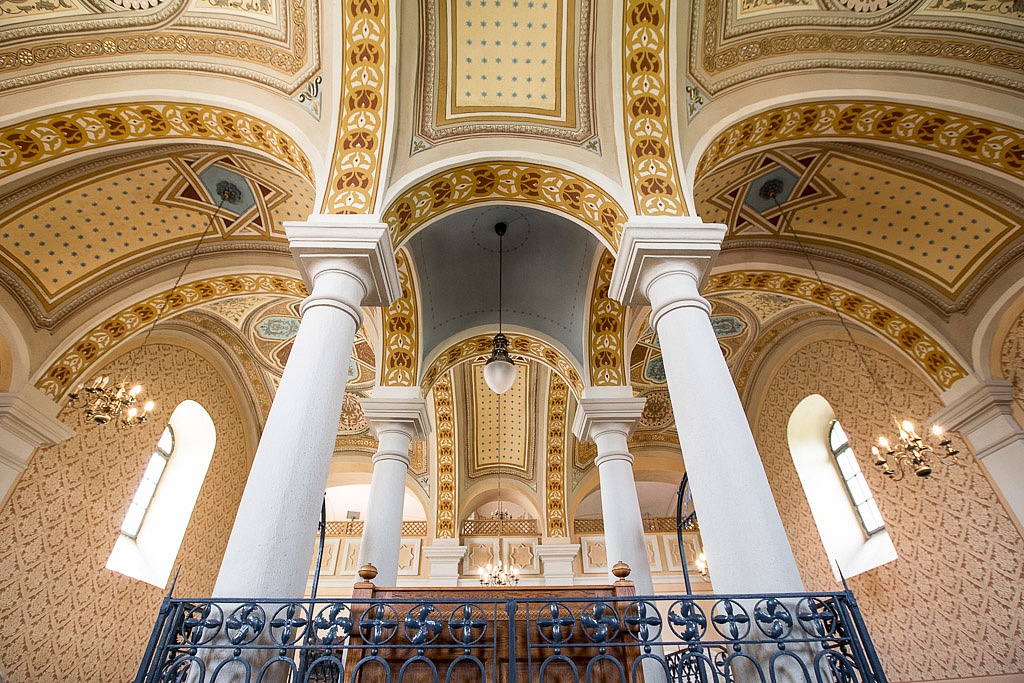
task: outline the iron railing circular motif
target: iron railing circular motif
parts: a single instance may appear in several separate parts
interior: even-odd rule
[[[604,602],[594,602],[586,605],[580,615],[581,630],[590,641],[596,643],[605,643],[613,641],[620,631],[621,621],[618,613],[612,606]]]
[[[270,633],[274,643],[284,646],[292,645],[300,640],[306,631],[309,623],[308,611],[304,605],[292,602],[282,606],[276,611],[270,621]]]
[[[677,601],[670,606],[667,616],[671,631],[682,640],[686,642],[698,641],[702,639],[707,629],[707,618],[705,613],[695,601],[687,599]]]
[[[317,644],[328,646],[343,643],[351,634],[353,627],[353,615],[350,607],[344,603],[331,603],[321,609],[313,620],[314,640]]]
[[[833,635],[837,627],[838,621],[838,616],[833,606],[815,597],[804,597],[797,605],[797,617],[803,630],[809,635],[816,638],[825,638]]]
[[[397,631],[399,622],[396,610],[389,603],[376,603],[371,605],[360,615],[358,626],[362,638],[367,642],[373,645],[378,645],[386,643],[392,638]]]
[[[225,632],[230,643],[237,646],[251,643],[261,634],[266,623],[266,615],[262,606],[251,602],[240,605],[233,610],[225,622]]]
[[[198,646],[207,644],[218,634],[223,623],[223,612],[219,605],[211,603],[205,603],[197,613],[195,609],[187,613],[182,620],[180,634],[185,645],[192,646]]]
[[[788,638],[792,631],[793,623],[793,616],[780,600],[773,598],[764,598],[757,602],[753,611],[757,628],[767,637],[778,640]]]
[[[443,616],[436,606],[430,603],[425,603],[411,608],[403,620],[403,627],[405,636],[409,643],[419,646],[427,645],[435,641],[443,630],[444,620]]]
[[[550,602],[539,608],[535,621],[538,632],[542,639],[554,645],[562,645],[568,643],[575,631],[576,619],[571,609],[563,603],[557,602]]]
[[[627,632],[637,641],[646,643],[658,640],[662,629],[662,618],[654,603],[642,599],[629,603],[624,613],[624,620]]]
[[[466,602],[457,606],[449,618],[448,627],[451,637],[461,646],[468,647],[480,641],[486,632],[488,622],[486,615],[480,607]]]
[[[750,616],[740,603],[728,598],[724,598],[717,601],[712,609],[712,625],[719,635],[728,640],[741,640],[746,638],[750,630]]]

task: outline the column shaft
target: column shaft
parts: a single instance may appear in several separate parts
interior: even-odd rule
[[[673,410],[715,590],[724,593],[802,590],[802,582],[739,397],[710,321],[710,305],[698,295],[696,277],[684,270],[671,270],[651,279],[646,291],[652,306],[652,321],[658,333]]]
[[[392,433],[391,448],[385,446],[385,439],[381,438],[381,445],[373,459],[374,465],[369,496],[369,503],[359,553],[359,567],[371,562],[379,571],[374,583],[379,586],[396,586],[406,479],[408,465],[408,449],[410,440],[408,436]],[[406,450],[399,450],[403,441]]]

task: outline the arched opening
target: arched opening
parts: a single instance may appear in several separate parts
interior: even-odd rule
[[[896,559],[897,554],[866,482],[861,474],[856,458],[829,402],[815,393],[799,403],[790,417],[787,433],[792,458],[835,578],[840,581],[840,574],[851,577]]]
[[[216,429],[208,412],[198,402],[186,400],[176,407],[145,467],[140,481],[121,526],[121,532],[106,564],[107,568],[161,588],[166,586],[212,457],[216,443]]]

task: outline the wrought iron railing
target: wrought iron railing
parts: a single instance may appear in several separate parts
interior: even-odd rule
[[[887,683],[851,592],[834,593],[754,595],[693,595],[619,598],[588,597],[470,600],[463,598],[420,600],[329,600],[165,599],[134,683],[271,683],[364,683],[368,681],[505,681],[511,683],[582,681],[702,683],[790,680],[812,683]]]

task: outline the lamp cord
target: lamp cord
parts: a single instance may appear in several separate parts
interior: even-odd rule
[[[891,420],[899,427],[899,423],[896,419],[890,404],[881,388],[881,385],[876,375],[867,363],[860,346],[855,340],[850,328],[834,300],[831,296],[826,296],[827,301],[838,319],[845,333],[853,347],[860,363],[870,378],[877,395],[882,402]],[[814,275],[816,280],[823,290],[827,288],[806,247],[792,224],[791,215],[786,213],[778,199],[777,191],[770,189],[766,192],[780,212],[780,234],[784,234],[787,227]]]
[[[499,305],[498,316],[499,328],[498,332],[501,333],[502,329],[503,288],[503,234],[499,234]]]
[[[152,333],[168,307],[170,299],[176,292],[187,270],[208,234],[226,201],[232,200],[234,195],[238,190],[231,185],[220,189],[221,196],[215,210],[211,215],[203,232],[188,256],[185,263],[170,290],[163,298],[162,304],[158,310],[153,322],[147,331],[140,346],[133,351],[130,365],[133,375],[137,359],[137,355],[145,348]],[[127,375],[124,380],[127,381]]]

